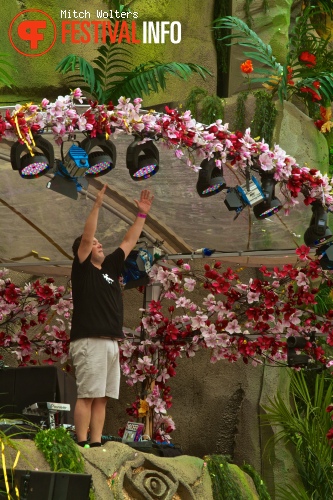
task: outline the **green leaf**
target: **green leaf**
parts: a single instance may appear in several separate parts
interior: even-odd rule
[[[2,66],[4,65],[9,68],[13,71],[17,72],[17,70],[13,64],[6,59],[10,56],[9,55],[4,53],[0,53],[0,85],[4,85],[9,87],[10,89],[15,82],[13,78],[10,73],[7,72]]]

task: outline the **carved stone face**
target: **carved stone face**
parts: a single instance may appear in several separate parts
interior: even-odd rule
[[[142,500],[162,500],[181,499],[194,500],[201,497],[207,500],[212,500],[211,482],[208,470],[201,459],[184,455],[169,457],[156,456],[152,453],[144,453],[129,446],[116,442],[104,443],[103,449],[95,450],[90,450],[89,461],[91,465],[98,463],[99,475],[102,470],[107,479],[105,483],[112,492],[115,498]],[[98,490],[98,481],[93,472],[93,481],[97,492]],[[88,456],[83,449],[84,456]],[[152,452],[160,450],[151,449]]]
[[[195,499],[191,486],[185,482],[175,470],[169,469],[166,465],[168,460],[159,458],[148,459],[146,455],[140,454],[135,461],[128,467],[124,476],[123,489],[132,498],[150,500],[156,499],[163,500],[174,498],[180,498]]]
[[[156,463],[154,459],[151,460],[140,454],[136,461],[128,467],[124,477],[123,488],[132,498],[150,500],[165,500],[175,498],[179,498],[196,499],[190,485],[186,484],[182,478],[174,471],[168,470],[163,464],[163,469]]]

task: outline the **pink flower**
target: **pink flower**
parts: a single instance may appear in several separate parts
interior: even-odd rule
[[[77,88],[73,90],[71,94],[75,100],[76,98],[81,104],[83,103],[83,99],[86,99],[82,97],[82,92],[80,88]]]
[[[195,286],[196,282],[194,279],[190,278],[185,278],[184,282],[185,280],[184,288],[189,291],[193,291]]]
[[[229,334],[240,333],[241,333],[241,330],[237,320],[235,318],[233,321],[229,322],[226,328],[225,329]]]

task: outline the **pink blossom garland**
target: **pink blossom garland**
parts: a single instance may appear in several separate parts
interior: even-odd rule
[[[333,211],[332,180],[318,170],[299,166],[294,158],[289,155],[277,144],[271,151],[263,138],[259,141],[253,140],[249,127],[244,133],[238,132],[234,133],[229,130],[228,125],[219,120],[208,126],[198,122],[192,117],[190,111],[183,112],[165,107],[166,113],[141,112],[142,98],[137,98],[132,101],[121,96],[116,106],[111,103],[103,105],[90,101],[88,110],[80,114],[74,105],[74,98],[83,103],[82,91],[77,88],[65,97],[61,96],[53,103],[44,98],[40,105],[16,105],[11,114],[8,109],[4,116],[0,116],[0,136],[12,141],[20,140],[31,144],[31,134],[49,130],[53,132],[56,143],[60,144],[65,136],[79,131],[87,133],[93,137],[99,134],[112,134],[125,133],[139,136],[144,140],[160,140],[169,148],[174,150],[175,156],[179,159],[186,159],[186,164],[195,172],[199,171],[201,160],[218,154],[217,166],[226,167],[244,172],[247,166],[255,166],[258,170],[274,173],[274,178],[279,185],[285,199],[284,208],[286,215],[298,203],[297,198],[301,192],[304,196],[304,203],[308,205],[317,200],[329,209]]]

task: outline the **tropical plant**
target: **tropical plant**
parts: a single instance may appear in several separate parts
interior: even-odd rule
[[[202,66],[192,63],[182,63],[174,62],[162,63],[158,61],[148,61],[132,68],[130,61],[131,53],[127,48],[111,42],[108,36],[106,43],[96,48],[99,54],[91,63],[81,56],[70,54],[60,61],[55,70],[63,74],[76,73],[66,79],[70,85],[74,81],[76,86],[80,85],[82,89],[91,95],[101,103],[106,103],[111,100],[115,103],[122,95],[130,98],[139,97],[166,89],[167,75],[186,80],[193,74],[198,74],[204,79],[212,73]],[[127,7],[116,0],[116,4],[120,12],[127,12]],[[111,24],[116,20],[110,19]]]
[[[114,103],[123,95],[131,98],[138,97],[166,89],[166,76],[171,75],[186,81],[193,73],[199,74],[203,79],[212,74],[205,68],[197,64],[172,62],[166,63],[161,63],[157,61],[148,61],[137,66],[132,69],[128,69],[128,63],[126,59],[131,53],[125,48],[116,46],[109,41],[97,49],[100,55],[91,64],[83,57],[71,54],[67,56],[57,65],[56,69],[65,75],[71,71],[79,70],[79,75],[74,75],[68,79],[68,83],[74,82],[80,85],[83,90],[89,92],[101,103],[108,103],[111,99]]]
[[[314,34],[311,20],[313,15],[316,11],[311,7],[307,7],[297,19],[290,35],[289,47],[286,64],[282,65],[273,54],[271,46],[263,42],[260,37],[241,20],[235,17],[230,16],[218,19],[214,22],[215,28],[229,30],[233,30],[232,34],[228,34],[222,39],[227,40],[237,40],[230,45],[235,44],[251,49],[243,52],[245,56],[258,62],[261,66],[253,68],[253,73],[261,75],[250,80],[254,83],[261,83],[267,90],[277,94],[280,100],[290,99],[295,95],[307,105],[310,116],[314,117],[319,114],[320,107],[327,108],[333,100],[333,54],[327,41]]]
[[[216,20],[215,19],[213,28],[221,30],[222,29],[229,30],[229,33],[221,39],[226,40],[235,39],[239,41],[230,43],[229,45],[237,44],[251,49],[251,52],[245,51],[244,54],[247,58],[253,59],[265,65],[265,68],[253,68],[253,72],[266,75],[262,77],[252,79],[252,82],[266,83],[272,80],[280,81],[284,68],[273,54],[271,46],[264,43],[260,37],[252,30],[248,26],[244,21],[236,17],[231,16],[227,16]]]
[[[185,109],[190,110],[195,119],[200,121],[206,124],[210,124],[214,122],[219,119],[223,120],[224,114],[224,102],[221,98],[216,95],[209,95],[207,91],[200,87],[194,87],[190,92],[186,99],[185,104]]]
[[[331,379],[325,372],[315,375],[314,384],[303,371],[298,372],[294,371],[290,373],[290,404],[284,400],[280,393],[270,399],[269,404],[264,406],[265,413],[262,417],[264,423],[280,427],[274,438],[275,442],[281,440],[285,443],[289,443],[293,446],[295,463],[302,481],[302,486],[295,488],[292,484],[279,491],[279,499],[307,499],[320,500],[332,498],[333,492],[333,474],[332,469],[333,451],[331,445],[325,437],[331,425],[331,418],[326,408],[331,404],[333,393],[333,387]]]

